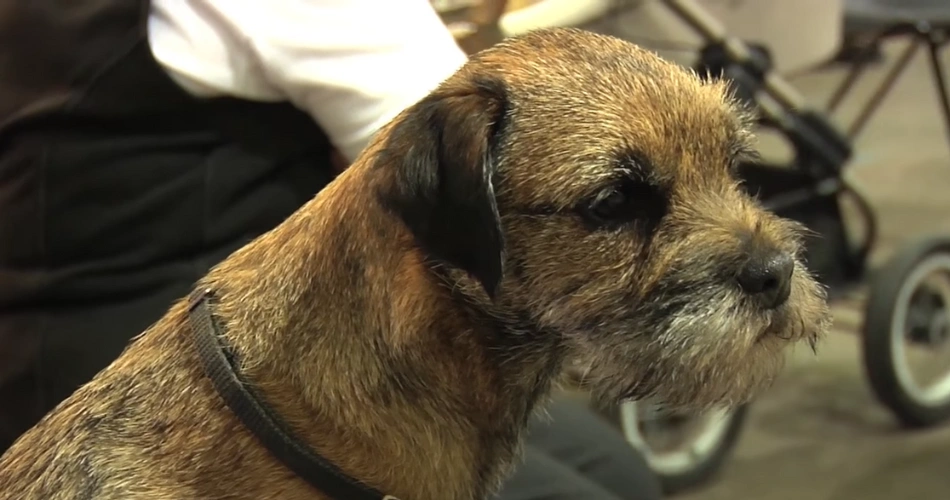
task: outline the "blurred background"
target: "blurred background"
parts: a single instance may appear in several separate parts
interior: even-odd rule
[[[764,161],[746,168],[751,189],[782,213],[800,219],[816,232],[809,251],[809,261],[833,291],[835,327],[815,358],[810,351],[794,353],[783,376],[769,393],[739,411],[700,416],[669,415],[637,404],[598,409],[636,446],[643,449],[669,496],[691,500],[950,499],[950,426],[944,423],[950,413],[950,347],[947,315],[950,250],[950,162],[944,68],[950,55],[942,50],[950,22],[950,2],[943,0],[698,0],[691,2],[652,0],[513,0],[506,2],[432,1],[467,52],[472,52],[510,36],[543,26],[576,26],[624,38],[697,70],[734,76],[741,94],[761,113],[760,147]]]

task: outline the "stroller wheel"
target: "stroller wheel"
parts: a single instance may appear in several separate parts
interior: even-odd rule
[[[950,418],[950,237],[931,237],[904,248],[873,278],[866,308],[863,332],[864,365],[871,386],[879,401],[891,410],[905,427],[923,427],[936,425]],[[926,368],[914,367],[922,363]]]
[[[739,438],[746,414],[747,407],[743,406],[733,409],[724,409],[698,415],[680,415],[664,412],[651,405],[631,401],[605,412],[605,416],[619,429],[630,444],[642,452],[653,472],[657,475],[665,495],[674,494],[702,486],[712,480],[729,457]]]

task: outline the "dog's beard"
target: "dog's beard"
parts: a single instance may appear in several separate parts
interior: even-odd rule
[[[618,315],[616,321],[601,322],[597,331],[575,331],[566,335],[571,345],[575,363],[579,366],[582,384],[591,390],[595,397],[608,404],[628,399],[649,399],[677,411],[705,411],[716,407],[733,406],[747,402],[771,384],[784,364],[786,347],[793,342],[804,341],[814,349],[821,333],[827,328],[828,316],[823,290],[798,266],[791,296],[785,305],[773,310],[764,310],[755,306],[736,289],[718,283],[693,281],[683,289],[684,280],[677,280],[676,293],[668,294],[640,307],[636,314]]]

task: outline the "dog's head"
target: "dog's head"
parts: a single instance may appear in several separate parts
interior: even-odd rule
[[[533,32],[481,53],[437,90],[396,119],[381,154],[391,156],[379,164],[397,165],[383,200],[409,228],[421,249],[442,268],[456,271],[454,284],[501,317],[526,317],[539,330],[557,336],[572,362],[583,366],[586,382],[600,395],[610,399],[656,396],[671,405],[695,408],[747,400],[774,377],[782,363],[784,347],[798,340],[816,341],[828,321],[824,294],[800,261],[799,227],[764,210],[740,189],[734,170],[750,147],[749,125],[722,82],[704,82],[691,72],[621,40],[570,29]]]

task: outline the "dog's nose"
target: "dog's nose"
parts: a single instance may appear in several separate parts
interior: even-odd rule
[[[756,252],[740,270],[737,276],[738,284],[744,292],[756,298],[765,307],[769,309],[777,308],[786,302],[790,294],[792,273],[795,265],[793,258],[789,253],[774,250],[772,251]]]

